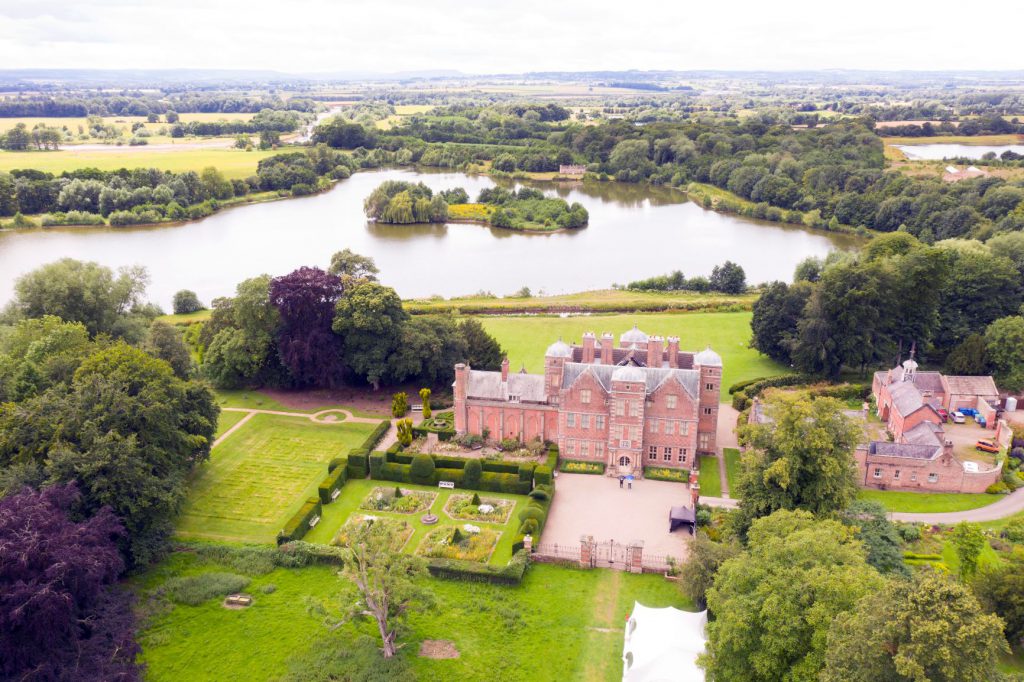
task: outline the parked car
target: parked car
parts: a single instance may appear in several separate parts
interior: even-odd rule
[[[939,408],[935,409],[941,418],[944,423],[949,420],[949,414],[945,408]]]
[[[994,441],[986,439],[981,439],[976,442],[975,448],[980,451],[988,452],[994,454],[999,452],[1000,448]]]
[[[982,427],[987,427],[987,422],[984,416],[981,416],[980,414],[975,416],[975,420],[978,425]]]
[[[966,419],[964,414],[959,411],[955,411],[951,414],[951,418],[954,423],[961,424],[965,423]]]
[[[960,408],[958,411],[966,416],[977,417],[979,413],[976,409],[972,408]]]

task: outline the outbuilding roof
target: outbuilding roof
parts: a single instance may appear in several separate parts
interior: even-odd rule
[[[467,385],[467,397],[472,398],[507,401],[511,397],[523,402],[530,402],[541,403],[546,402],[546,398],[543,375],[516,373],[509,375],[507,382],[501,380],[501,372],[470,370]]]
[[[868,452],[873,455],[918,460],[929,460],[937,458],[943,451],[942,446],[901,443],[896,443],[885,441],[870,441]]]
[[[994,397],[998,396],[998,390],[991,376],[952,376],[946,375],[945,379],[948,389],[949,394],[964,395],[970,395],[986,397]]]

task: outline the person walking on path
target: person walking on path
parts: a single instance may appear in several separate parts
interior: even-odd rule
[[[620,489],[624,488],[623,487],[624,477],[622,476],[619,477],[619,481]]]

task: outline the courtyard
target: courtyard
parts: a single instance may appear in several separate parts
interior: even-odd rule
[[[669,511],[672,506],[690,505],[689,489],[685,484],[650,480],[634,480],[631,488],[619,488],[619,479],[598,475],[574,474],[561,473],[557,479],[557,491],[543,535],[542,544],[579,547],[581,536],[590,535],[598,542],[630,543],[637,540],[643,541],[644,556],[671,556],[680,561],[685,559],[690,535],[684,528],[669,534]]]

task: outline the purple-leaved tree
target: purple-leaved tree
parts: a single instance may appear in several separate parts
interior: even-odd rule
[[[278,338],[278,347],[281,360],[298,386],[334,387],[342,381],[341,340],[331,329],[336,305],[343,292],[343,286],[340,278],[317,268],[302,267],[288,274],[271,280],[270,300],[280,313],[281,323]]]
[[[50,486],[38,492],[28,489],[0,500],[0,678],[30,681],[129,681],[139,679],[139,669],[134,660],[139,650],[133,638],[134,623],[128,594],[115,584],[124,566],[116,541],[125,533],[120,522],[110,509],[105,507],[86,520],[77,522],[68,517],[80,499],[76,485]]]

